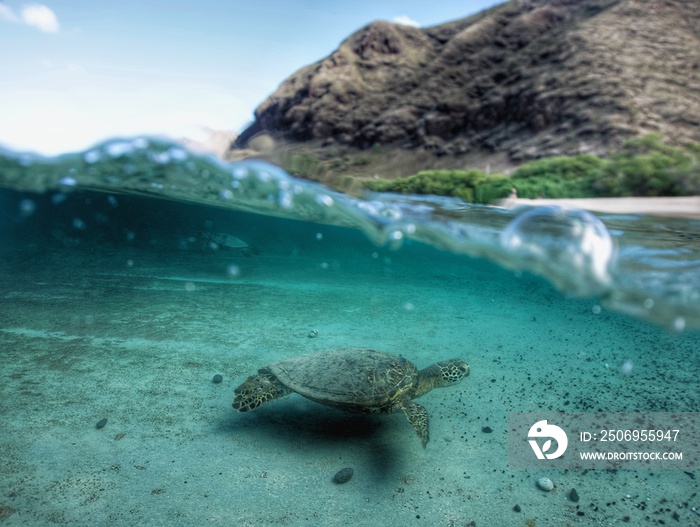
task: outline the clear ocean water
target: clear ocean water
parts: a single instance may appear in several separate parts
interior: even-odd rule
[[[508,462],[510,412],[699,412],[700,401],[700,220],[612,215],[551,207],[503,209],[426,196],[342,195],[259,162],[229,164],[192,154],[173,143],[147,138],[113,140],[84,152],[49,159],[6,151],[0,154],[0,523],[11,525],[427,525],[431,526],[700,525],[698,467],[599,470],[546,468],[514,469]],[[470,363],[471,375],[459,385],[430,392],[419,399],[431,414],[431,441],[424,450],[402,414],[370,415],[343,413],[292,394],[245,415],[231,409],[234,388],[266,364],[303,354],[358,346],[405,356],[420,368],[456,356]],[[354,468],[350,482],[335,484],[333,476],[344,467]],[[540,477],[550,477],[555,487],[547,493],[535,485]]]

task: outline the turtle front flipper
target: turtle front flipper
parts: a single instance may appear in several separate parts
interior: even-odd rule
[[[235,396],[232,404],[233,408],[240,412],[247,412],[254,409],[271,400],[282,397],[290,393],[289,389],[278,381],[275,376],[269,373],[261,373],[247,378],[234,392]]]
[[[426,409],[418,403],[412,402],[407,402],[401,406],[401,408],[405,414],[410,424],[412,425],[421,441],[423,447],[424,449],[429,441],[429,415]]]

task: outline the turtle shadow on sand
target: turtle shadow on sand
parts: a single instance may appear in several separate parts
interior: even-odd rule
[[[360,464],[371,468],[373,480],[381,482],[394,479],[404,466],[402,445],[407,449],[415,448],[414,438],[395,446],[390,440],[387,428],[409,426],[397,414],[395,419],[369,414],[350,414],[302,400],[291,400],[278,402],[242,419],[234,414],[221,425],[225,432],[240,435],[246,434],[251,442],[267,444],[273,452],[291,451],[301,453],[305,451],[322,451],[332,455],[342,454],[344,460],[352,457]],[[401,430],[396,434],[401,436]]]

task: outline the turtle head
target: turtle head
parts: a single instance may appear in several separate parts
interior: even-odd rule
[[[435,364],[436,369],[439,377],[436,382],[436,386],[443,387],[451,386],[460,382],[470,374],[470,368],[467,363],[460,359],[449,359]]]
[[[470,368],[468,364],[460,359],[451,359],[435,363],[420,371],[419,376],[418,383],[411,398],[419,397],[435,388],[448,387],[456,384],[460,382],[470,374]]]

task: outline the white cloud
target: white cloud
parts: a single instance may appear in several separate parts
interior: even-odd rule
[[[58,31],[59,27],[59,22],[54,12],[48,6],[41,4],[31,4],[23,7],[21,11],[21,17],[25,24],[35,27],[41,31],[49,33],[54,33]]]
[[[420,27],[419,23],[406,15],[402,15],[393,18],[392,21],[397,24],[413,27]]]
[[[18,14],[13,11],[10,7],[0,2],[0,19],[8,22],[19,23],[34,27],[42,32],[55,33],[59,30],[60,25],[54,11],[47,6],[42,4],[32,4],[24,5]]]

